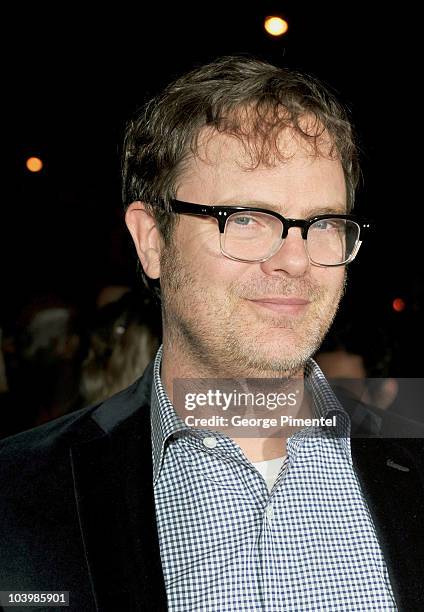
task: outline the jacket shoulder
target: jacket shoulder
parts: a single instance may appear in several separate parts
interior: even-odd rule
[[[46,463],[50,463],[60,455],[68,454],[71,447],[76,444],[87,442],[93,439],[111,434],[116,427],[139,410],[144,405],[149,404],[151,385],[151,372],[153,364],[149,364],[142,376],[130,386],[104,401],[78,410],[31,429],[0,440],[0,479],[4,478],[8,470],[12,470],[15,475],[20,466],[30,470],[31,464],[39,470]]]
[[[44,449],[66,439],[76,439],[81,432],[87,428],[91,428],[91,414],[102,404],[99,403],[62,416],[46,423],[33,428],[13,435],[0,440],[0,460],[4,461],[7,456],[13,457],[14,455],[18,456],[24,453],[28,456],[31,452]]]

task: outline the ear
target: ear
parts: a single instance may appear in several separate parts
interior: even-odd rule
[[[154,217],[147,209],[144,202],[136,201],[130,204],[126,212],[125,219],[126,224],[135,244],[136,250],[144,271],[149,278],[156,279],[160,277],[160,258],[162,243],[161,236]]]

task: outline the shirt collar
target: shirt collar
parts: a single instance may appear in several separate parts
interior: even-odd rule
[[[162,358],[163,345],[162,343],[157,352],[154,362],[152,391],[151,396],[151,425],[153,456],[153,464],[154,484],[156,483],[163,460],[165,444],[172,435],[179,431],[188,429],[183,420],[176,413],[163,386],[160,375],[160,370]]]
[[[188,427],[176,413],[172,404],[162,384],[160,373],[163,349],[163,344],[158,349],[154,362],[153,381],[151,399],[151,431],[152,439],[154,484],[156,483],[163,461],[166,443],[170,437],[182,431],[188,431],[195,433],[193,429]],[[305,363],[304,378],[305,385],[312,395],[314,404],[314,417],[329,417],[336,413],[336,435],[345,451],[350,462],[351,461],[350,440],[350,421],[347,414],[336,397],[318,364],[311,358]]]

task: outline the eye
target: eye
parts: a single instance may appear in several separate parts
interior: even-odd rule
[[[314,229],[323,230],[328,229],[328,220],[321,220],[314,223],[313,226]]]
[[[255,219],[251,216],[247,215],[240,216],[237,216],[233,219],[230,220],[237,225],[242,226],[252,225],[254,220]]]
[[[279,227],[279,222],[274,217],[264,213],[252,211],[253,212],[248,211],[235,214],[228,219],[227,226],[227,230],[234,232],[238,230],[239,234],[243,233],[256,234],[260,232],[270,232],[275,230],[276,222]]]
[[[326,230],[337,229],[338,227],[338,220],[336,219],[322,219],[318,221],[317,221],[312,224],[311,229],[316,230]]]

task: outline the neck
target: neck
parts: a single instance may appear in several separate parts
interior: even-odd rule
[[[201,378],[216,379],[228,379],[229,372],[201,361],[188,350],[184,350],[183,343],[175,342],[164,336],[161,370],[161,380],[169,398],[174,405],[174,380],[179,379],[197,379]],[[229,436],[241,449],[247,458],[251,461],[263,461],[285,456],[287,438],[294,433],[293,427],[279,426],[267,429],[259,428],[252,437],[239,436],[234,427],[228,430],[208,426],[207,429],[216,429]],[[304,390],[303,368],[294,374],[274,371],[243,371],[235,362],[234,369],[237,373],[237,378],[253,378],[281,380],[281,388],[277,392],[283,391],[287,394],[290,387],[296,394],[296,403],[292,407],[284,409],[284,414],[297,418],[310,418],[312,414],[312,406]],[[276,410],[280,415],[271,412],[265,416],[275,417],[280,424],[281,410]],[[244,416],[249,417],[254,416],[252,407]],[[183,419],[184,415],[177,409],[176,410]],[[276,391],[275,383],[271,390]],[[236,378],[233,371],[231,377]],[[258,387],[254,385],[256,392]],[[249,386],[248,391],[253,389]]]

